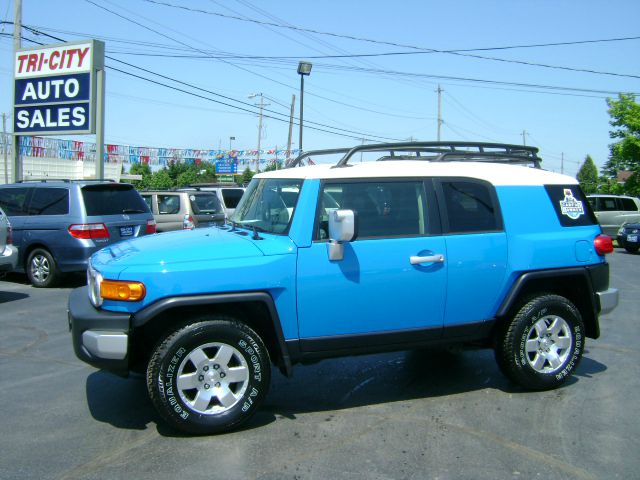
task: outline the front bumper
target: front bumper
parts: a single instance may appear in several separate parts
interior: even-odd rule
[[[79,359],[97,368],[111,371],[120,374],[126,374],[129,370],[129,350],[130,314],[109,312],[96,309],[90,302],[86,286],[72,290],[68,303],[68,319],[75,353]]]
[[[16,246],[10,245],[6,245],[4,249],[0,253],[0,272],[8,272],[13,270],[16,268],[18,260],[18,250]]]

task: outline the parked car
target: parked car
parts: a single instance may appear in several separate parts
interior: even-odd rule
[[[193,185],[190,187],[203,191],[209,191],[214,193],[218,198],[223,208],[226,218],[231,218],[237,205],[241,199],[245,189],[244,187],[236,186],[215,186],[216,184],[208,185],[210,184],[203,184],[201,185]]]
[[[190,229],[224,224],[225,218],[223,208],[214,192],[205,192],[194,189],[181,189],[177,190],[142,191],[141,195],[153,213],[156,223],[158,232],[165,232],[175,230]]]
[[[560,387],[578,367],[587,339],[600,336],[599,316],[615,309],[619,292],[609,286],[609,266],[604,255],[613,251],[612,239],[604,235],[576,179],[538,168],[537,148],[527,146],[474,143],[416,142],[400,144],[363,145],[340,150],[345,156],[335,165],[296,166],[307,156],[337,151],[306,152],[287,168],[255,175],[236,209],[233,223],[208,229],[171,233],[123,242],[92,255],[87,286],[74,290],[69,297],[69,319],[76,356],[92,366],[121,374],[144,371],[152,403],[169,426],[193,433],[215,433],[239,427],[255,413],[268,393],[272,366],[289,376],[294,364],[331,357],[450,344],[494,349],[498,366],[510,380],[531,391]],[[380,161],[350,163],[361,151],[378,156]]]
[[[633,197],[616,195],[595,194],[587,196],[604,233],[615,238],[621,226],[625,223],[635,223],[640,222],[640,199]]]
[[[8,218],[6,216],[2,209],[0,207],[0,277],[12,270],[16,267],[18,259],[18,252],[16,247],[12,243],[12,228]]]
[[[47,180],[43,181],[28,181],[14,184],[0,185],[0,206],[10,219],[13,229],[13,241],[19,252],[17,269],[26,273],[31,284],[36,287],[50,287],[56,284],[63,273],[86,271],[87,261],[91,254],[104,247],[124,239],[138,237],[155,232],[155,220],[145,203],[132,185],[112,182],[83,180],[79,181]]]
[[[630,253],[637,253],[640,249],[640,222],[634,223],[624,223],[617,233],[617,239],[618,245]]]

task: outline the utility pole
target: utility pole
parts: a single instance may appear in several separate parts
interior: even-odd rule
[[[4,162],[4,180],[5,184],[9,184],[8,175],[8,137],[6,131],[6,124],[7,114],[2,112],[3,130],[3,140]]]
[[[292,96],[292,100],[290,112],[289,128],[287,146],[287,154],[286,152],[287,158],[287,163],[290,159],[291,155],[291,146],[292,136],[293,120],[294,114],[295,100],[296,98],[294,93]]]
[[[564,174],[564,154],[562,151],[561,156],[561,174]]]
[[[264,95],[261,93],[257,93],[247,96],[251,99],[257,97],[255,96],[260,96],[259,113],[258,137],[257,148],[256,169],[256,173],[260,172],[259,171],[261,142],[262,133],[263,111],[264,105],[265,107],[264,100]]]
[[[15,60],[17,52],[21,47],[22,2],[22,0],[14,0],[14,33],[13,37],[14,43],[14,54],[12,58],[12,67],[11,71],[14,72],[15,66]],[[13,181],[16,182],[23,179],[22,170],[22,160],[20,156],[20,137],[16,135],[14,129],[13,144]]]
[[[438,143],[441,139],[441,127],[443,123],[442,117],[441,102],[441,93],[445,90],[441,89],[440,84],[438,84],[438,90],[437,88],[438,98],[438,110],[437,139]]]
[[[523,130],[522,133],[523,142],[523,146],[526,146],[526,137],[527,133],[526,130]]]

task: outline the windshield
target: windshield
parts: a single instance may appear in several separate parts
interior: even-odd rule
[[[253,179],[245,192],[232,217],[232,221],[248,228],[255,228],[262,232],[278,234],[287,234],[293,216],[302,183],[302,179]]]

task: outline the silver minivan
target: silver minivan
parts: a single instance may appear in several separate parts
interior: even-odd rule
[[[621,226],[626,223],[636,223],[640,222],[640,200],[636,197],[616,195],[604,194],[593,194],[587,196],[604,233],[609,236],[615,238]]]
[[[212,192],[203,192],[191,189],[142,191],[140,193],[155,217],[157,233],[169,231],[205,227],[224,224],[225,216],[223,209],[216,195]]]

